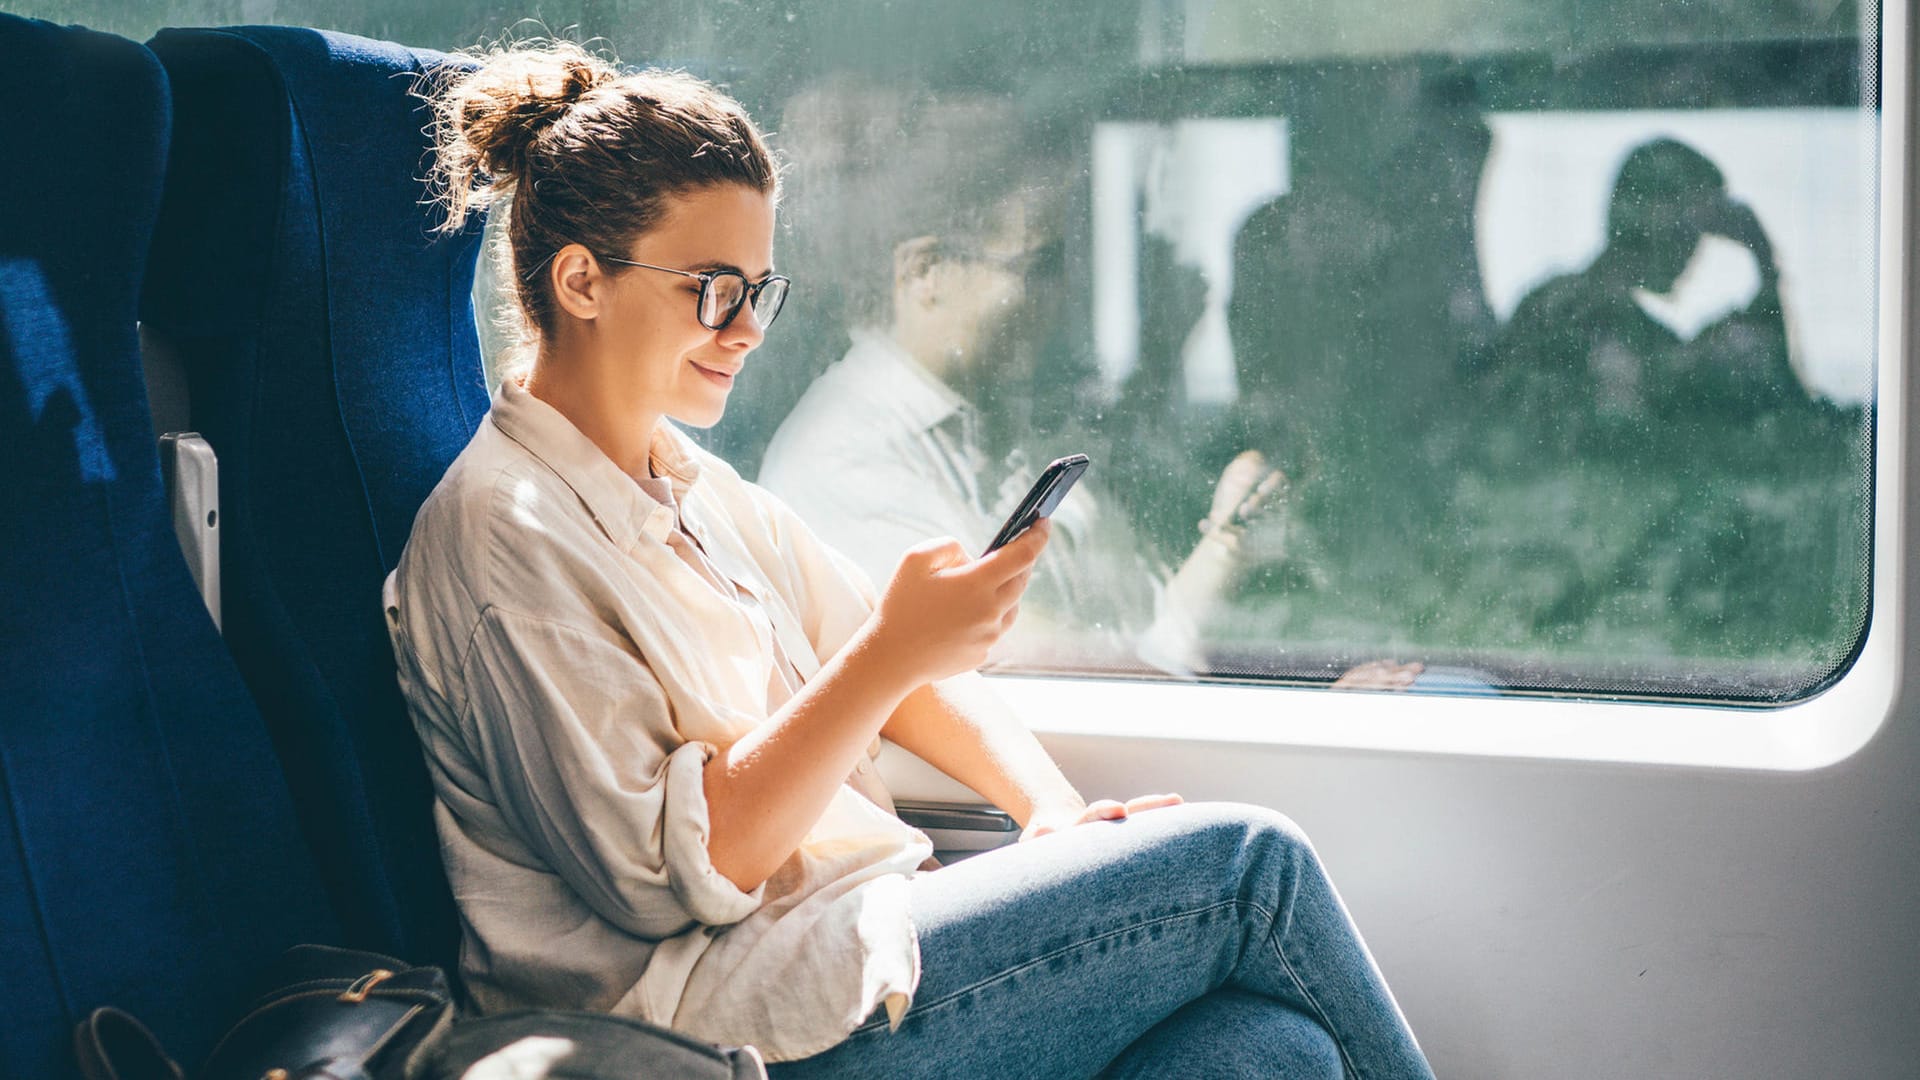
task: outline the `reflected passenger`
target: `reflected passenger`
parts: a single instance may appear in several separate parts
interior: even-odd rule
[[[1494,481],[1522,494],[1530,483],[1553,489],[1544,502],[1523,495],[1485,522],[1486,532],[1545,578],[1529,591],[1536,628],[1563,636],[1607,634],[1611,619],[1640,618],[1692,651],[1729,655],[1766,655],[1837,634],[1834,569],[1843,564],[1844,534],[1829,523],[1854,520],[1848,456],[1860,436],[1860,414],[1811,396],[1792,368],[1774,249],[1753,209],[1730,197],[1722,171],[1700,152],[1670,137],[1634,147],[1618,169],[1607,210],[1605,247],[1584,270],[1546,281],[1520,302],[1484,375],[1488,391],[1485,460]],[[1751,301],[1685,340],[1647,311],[1642,296],[1674,293],[1706,235],[1726,236],[1752,253],[1760,283]],[[1576,525],[1554,507],[1607,507]]]
[[[1506,328],[1488,372],[1498,405],[1507,414],[1539,417],[1556,433],[1552,441],[1565,453],[1584,447],[1635,456],[1649,452],[1648,441],[1669,445],[1704,419],[1744,420],[1776,409],[1806,406],[1810,399],[1791,368],[1772,245],[1752,209],[1728,196],[1723,174],[1708,158],[1677,140],[1662,137],[1634,148],[1620,168],[1609,200],[1606,247],[1584,270],[1550,280],[1526,295]],[[1756,261],[1760,285],[1751,302],[1685,341],[1646,311],[1638,296],[1672,293],[1706,234],[1722,235],[1748,248]],[[1689,439],[1666,449],[1683,457],[1724,449]],[[1651,425],[1656,420],[1685,419],[1682,425]]]
[[[881,592],[779,501],[694,444],[679,427],[714,425],[784,302],[787,280],[773,271],[778,173],[762,135],[735,101],[685,74],[623,73],[575,46],[498,52],[436,91],[437,179],[452,231],[488,202],[508,214],[510,280],[534,346],[531,368],[504,379],[481,426],[421,508],[385,597],[400,682],[434,782],[434,814],[463,928],[462,981],[478,1009],[577,1008],[640,1017],[710,1041],[759,1046],[777,1078],[1093,1077],[1117,1059],[1155,1075],[1190,1075],[1173,1063],[1193,1044],[1279,1072],[1421,1079],[1433,1074],[1307,838],[1271,810],[1158,796],[1087,802],[973,670],[1008,626],[1050,530],[1045,523],[979,560],[951,544],[921,543],[897,563]],[[930,867],[928,837],[899,820],[869,758],[884,736],[996,802],[1022,824],[1021,842],[949,867]]]
[[[1420,426],[1444,420],[1459,367],[1469,366],[1494,336],[1495,320],[1482,291],[1473,235],[1473,210],[1491,138],[1472,79],[1462,74],[1424,75],[1409,71],[1393,75],[1367,105],[1367,123],[1356,125],[1352,99],[1317,88],[1296,104],[1289,120],[1290,189],[1248,216],[1234,242],[1234,286],[1228,313],[1243,400],[1308,419],[1328,452],[1342,452],[1343,430],[1370,420],[1402,437],[1409,422]],[[1377,449],[1389,455],[1404,439],[1397,437]]]
[[[1021,343],[1058,283],[1033,270],[1049,249],[1032,192],[1015,192],[986,215],[993,224],[985,238],[921,236],[900,243],[893,252],[891,315],[883,327],[856,327],[850,352],[816,381],[773,436],[758,481],[787,501],[829,541],[874,574],[884,573],[903,552],[930,537],[951,536],[977,548],[986,543],[1049,458],[1078,448],[1064,445],[1041,453],[985,445],[983,411],[995,403],[981,400],[1012,387]],[[1119,648],[1163,671],[1186,676],[1206,668],[1200,635],[1206,618],[1234,583],[1247,529],[1283,529],[1283,516],[1269,513],[1285,495],[1284,475],[1255,451],[1237,456],[1219,477],[1197,546],[1171,574],[1148,563],[1133,527],[1090,476],[1055,513],[1057,555],[1043,564],[1027,626],[1015,639],[1019,653],[1032,658],[1071,624],[1108,637],[1119,631]]]
[[[1406,68],[1369,75],[1364,110],[1345,81],[1308,80],[1288,109],[1288,190],[1250,214],[1234,240],[1233,287],[1227,311],[1239,394],[1218,424],[1227,446],[1292,447],[1285,459],[1300,482],[1295,512],[1306,542],[1294,564],[1319,568],[1311,580],[1275,573],[1247,590],[1279,601],[1298,591],[1302,600],[1289,606],[1303,625],[1366,626],[1380,640],[1425,636],[1422,596],[1453,577],[1452,500],[1470,404],[1463,378],[1489,348],[1497,326],[1480,285],[1472,215],[1491,138],[1474,80],[1463,71]]]

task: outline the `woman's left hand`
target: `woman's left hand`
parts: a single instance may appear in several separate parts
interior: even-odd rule
[[[1083,807],[1068,807],[1036,811],[1029,820],[1020,838],[1022,842],[1078,825],[1099,821],[1120,821],[1134,813],[1182,804],[1183,800],[1179,794],[1153,794],[1135,797],[1124,802],[1108,799],[1097,800]]]

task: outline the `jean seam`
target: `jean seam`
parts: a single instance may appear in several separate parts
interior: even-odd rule
[[[1270,928],[1266,935],[1266,943],[1294,986],[1313,1011],[1313,1019],[1327,1032],[1340,1054],[1344,1067],[1348,1074],[1357,1078],[1362,1076],[1350,1055],[1344,1042],[1329,1020],[1324,1009],[1315,996],[1308,988],[1279,945],[1275,932]],[[1236,900],[1234,904],[1244,904],[1258,912],[1266,921],[1271,928],[1276,920],[1275,915],[1256,902]]]

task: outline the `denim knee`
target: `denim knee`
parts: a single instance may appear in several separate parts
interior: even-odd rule
[[[1290,818],[1276,810],[1263,806],[1233,802],[1195,804],[1207,808],[1224,820],[1236,823],[1251,836],[1267,833],[1277,834],[1284,843],[1311,848],[1311,842],[1303,830]]]
[[[1197,836],[1207,838],[1229,853],[1280,852],[1317,864],[1317,855],[1308,836],[1292,819],[1270,808],[1242,803],[1220,802],[1187,804],[1189,820],[1186,828]]]
[[[1324,878],[1324,871],[1308,837],[1290,818],[1268,808],[1238,803],[1194,803],[1140,815],[1142,825],[1159,815],[1166,815],[1154,826],[1172,831],[1163,838],[1171,843],[1167,853],[1182,864],[1181,878],[1200,893],[1242,902],[1245,915],[1262,914],[1271,918],[1303,881]]]

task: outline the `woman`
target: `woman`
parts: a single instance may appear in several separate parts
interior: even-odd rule
[[[535,354],[525,375],[504,381],[486,421],[421,510],[385,601],[403,686],[432,770],[443,853],[464,924],[462,974],[478,1008],[576,1007],[636,1015],[715,1041],[754,1044],[788,1076],[1083,1076],[1106,1067],[1164,1069],[1202,1026],[1209,1047],[1268,1074],[1291,1058],[1370,1077],[1429,1076],[1409,1031],[1304,839],[1282,818],[1246,807],[1181,807],[1174,795],[1086,804],[1032,738],[969,673],[1012,622],[1048,526],[976,561],[949,539],[910,550],[880,595],[784,507],[664,421],[710,426],[786,293],[771,261],[778,174],[763,139],[736,103],[684,74],[622,75],[572,45],[504,52],[437,92],[438,161],[451,229],[497,192]],[[1023,825],[1023,844],[929,873],[927,838],[897,820],[869,762],[884,735],[1001,805]]]

